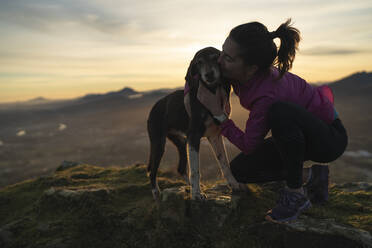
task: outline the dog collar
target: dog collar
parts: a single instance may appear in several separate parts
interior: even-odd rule
[[[221,124],[227,119],[228,119],[227,115],[226,114],[222,114],[218,116],[213,116],[214,119],[218,121],[219,124]]]

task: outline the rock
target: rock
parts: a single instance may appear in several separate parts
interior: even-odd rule
[[[94,197],[100,198],[104,198],[108,196],[110,192],[109,189],[104,188],[100,188],[96,189],[97,188],[87,189],[74,189],[76,190],[70,189],[57,189],[53,187],[51,187],[51,188],[45,191],[44,194],[46,196],[60,196],[66,198],[77,198],[86,197],[90,195]]]
[[[86,179],[93,178],[97,178],[96,174],[94,177],[93,177],[87,174],[81,173],[77,174],[73,174],[71,177],[71,178],[76,179]]]
[[[172,200],[179,200],[184,199],[184,198],[187,193],[186,187],[175,187],[173,188],[168,188],[164,189],[161,193],[161,200],[162,202],[166,202]]]
[[[50,230],[50,224],[48,223],[42,222],[38,224],[36,228],[38,231],[42,232],[46,232]]]
[[[234,211],[237,207],[241,198],[241,195],[232,195],[230,190],[226,184],[218,184],[213,187],[204,191],[207,197],[204,201],[195,201],[190,199],[189,186],[184,186],[164,189],[161,194],[161,203],[159,207],[160,213],[160,218],[171,220],[180,224],[184,224],[187,221],[191,221],[197,224],[201,224],[207,221],[212,226],[222,227],[225,221]]]
[[[194,201],[190,199],[190,187],[185,185],[184,181],[167,174],[160,174],[158,182],[162,191],[158,202],[154,202],[151,193],[151,185],[146,175],[146,165],[135,165],[124,168],[105,168],[69,162],[60,168],[65,171],[43,178],[29,180],[0,190],[0,247],[45,247],[52,248],[75,247],[175,247],[179,248],[200,247],[282,247],[291,248],[336,247],[340,248],[357,247],[371,247],[372,219],[372,195],[369,183],[357,183],[334,186],[330,188],[329,202],[321,206],[316,206],[301,214],[298,220],[287,224],[276,224],[264,220],[266,211],[273,207],[278,196],[278,189],[283,187],[282,183],[248,184],[249,193],[232,193],[226,183],[210,183],[200,186],[207,197],[204,201]]]
[[[17,226],[21,225],[23,221],[24,223],[25,219],[18,219],[13,221],[9,223],[8,223],[2,227],[2,229],[7,230],[11,230],[17,228]]]
[[[79,162],[67,161],[63,161],[60,166],[55,170],[58,171],[62,171],[72,167],[78,166],[80,164]]]
[[[56,239],[50,241],[46,244],[45,245],[44,247],[47,248],[66,248],[71,247],[71,246],[65,243],[64,239],[60,238]]]
[[[84,208],[88,208],[93,209],[98,208],[102,204],[110,200],[110,190],[105,188],[80,189],[76,189],[58,188],[51,187],[50,189],[44,191],[44,193],[41,197],[37,208],[39,213],[44,212],[51,212],[59,210],[60,211],[73,211]]]
[[[348,183],[340,184],[334,186],[335,188],[348,192],[364,191],[368,192],[372,192],[372,183],[364,182],[352,182]]]
[[[0,229],[0,247],[4,248],[11,247],[11,244],[14,239],[14,234],[8,230]]]
[[[191,223],[196,226],[201,226],[200,229],[210,229],[212,226],[214,231],[219,229],[223,230],[230,221],[239,222],[239,216],[236,215],[237,211],[249,211],[249,209],[243,210],[241,206],[249,197],[249,193],[237,195],[231,194],[226,184],[220,184],[203,191],[207,196],[206,201],[192,201],[189,197],[189,186],[183,186],[164,189],[161,195],[161,202],[159,208],[159,216],[160,220],[165,220],[168,224],[171,222],[186,226]],[[270,233],[276,233],[276,237],[285,236],[283,244],[277,246],[294,247],[303,240],[308,243],[302,247],[326,247],[325,244],[339,244],[334,247],[372,247],[372,237],[369,232],[346,225],[337,223],[332,219],[315,219],[302,214],[300,218],[293,222],[285,224],[276,224],[266,221],[248,224],[241,223],[240,229],[248,234],[254,234],[260,236]],[[271,244],[277,242],[275,237],[267,237]],[[366,184],[360,184],[364,189]]]
[[[26,221],[26,219],[18,219],[8,223],[0,228],[0,247],[3,248],[9,247],[13,246],[11,245],[15,238],[14,232],[15,233],[16,233],[18,228],[22,225],[22,223]]]
[[[345,237],[356,242],[357,243],[362,245],[362,247],[372,247],[372,237],[369,232],[363,230],[340,224],[336,223],[333,219],[319,219],[307,218],[304,216],[293,222],[286,225],[296,230],[303,232],[312,232],[317,233],[323,235],[329,235]]]

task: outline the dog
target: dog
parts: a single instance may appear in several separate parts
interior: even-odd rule
[[[187,71],[185,89],[173,92],[156,102],[150,112],[147,123],[147,128],[150,141],[150,153],[147,171],[148,171],[151,182],[153,198],[158,201],[161,193],[157,183],[156,176],[159,165],[164,152],[165,143],[167,138],[176,146],[179,154],[178,173],[185,178],[186,182],[191,185],[191,199],[196,200],[202,200],[207,197],[200,191],[199,155],[200,139],[205,136],[210,143],[213,149],[223,174],[233,191],[246,191],[246,186],[237,182],[231,172],[222,137],[219,132],[218,122],[209,111],[197,98],[197,93],[200,83],[215,94],[219,91],[223,97],[223,102],[229,106],[229,100],[231,87],[222,76],[217,61],[221,51],[212,47],[208,47],[198,51],[190,63]],[[187,170],[187,162],[189,162],[189,170]]]

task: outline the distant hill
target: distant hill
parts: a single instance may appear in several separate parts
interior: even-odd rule
[[[36,98],[25,101],[20,101],[12,103],[0,103],[0,107],[3,106],[21,106],[24,104],[39,104],[56,102],[60,103],[65,102],[69,105],[73,102],[79,103],[86,102],[105,101],[111,99],[117,98],[126,99],[132,99],[137,97],[130,97],[133,96],[139,96],[139,94],[145,96],[164,95],[178,89],[181,89],[181,87],[172,89],[173,88],[166,88],[148,91],[137,91],[129,87],[125,87],[118,91],[111,91],[106,93],[98,94],[88,94],[84,96],[72,99],[61,100],[52,100],[41,96]],[[355,96],[356,94],[360,94],[363,96],[372,93],[372,72],[361,71],[350,75],[343,78],[339,80],[332,82],[322,83],[329,85],[334,91],[337,95],[348,96]]]
[[[112,91],[107,93],[97,94],[88,94],[81,97],[70,99],[51,100],[43,97],[39,97],[26,101],[0,104],[0,111],[42,111],[54,111],[71,112],[69,111],[77,112],[96,111],[101,109],[116,108],[136,102],[140,104],[151,102],[154,98],[157,99],[175,90],[176,89],[160,89],[140,92],[128,87],[126,87],[118,91]]]
[[[128,96],[133,95],[138,94],[138,92],[128,87],[126,87],[121,90],[117,91],[112,91],[107,93],[101,94],[87,94],[87,95],[80,98],[77,100],[88,101],[92,101],[101,99],[109,97],[113,97],[117,96],[124,97],[130,97]]]
[[[370,98],[372,95],[372,72],[368,72],[362,71],[364,72],[359,72],[346,77],[334,82],[328,84],[332,89],[334,91],[335,95],[345,97],[357,97],[359,98],[366,97]]]
[[[49,99],[42,97],[38,97],[33,99],[27,101],[27,102],[32,103],[44,103],[48,101],[49,101]]]

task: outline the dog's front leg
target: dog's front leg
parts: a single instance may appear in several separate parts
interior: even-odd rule
[[[189,169],[189,173],[191,188],[191,196],[192,200],[202,200],[206,198],[206,196],[205,195],[201,193],[200,186],[200,180],[199,159],[199,152],[201,135],[195,132],[190,132],[190,133],[187,138],[188,157]]]
[[[235,178],[232,174],[231,170],[229,166],[229,163],[226,152],[222,137],[221,135],[217,134],[212,136],[208,137],[208,139],[214,151],[216,157],[219,163],[222,173],[226,179],[229,185],[232,189],[234,191],[247,191],[248,189],[246,185],[241,183],[237,182]]]

